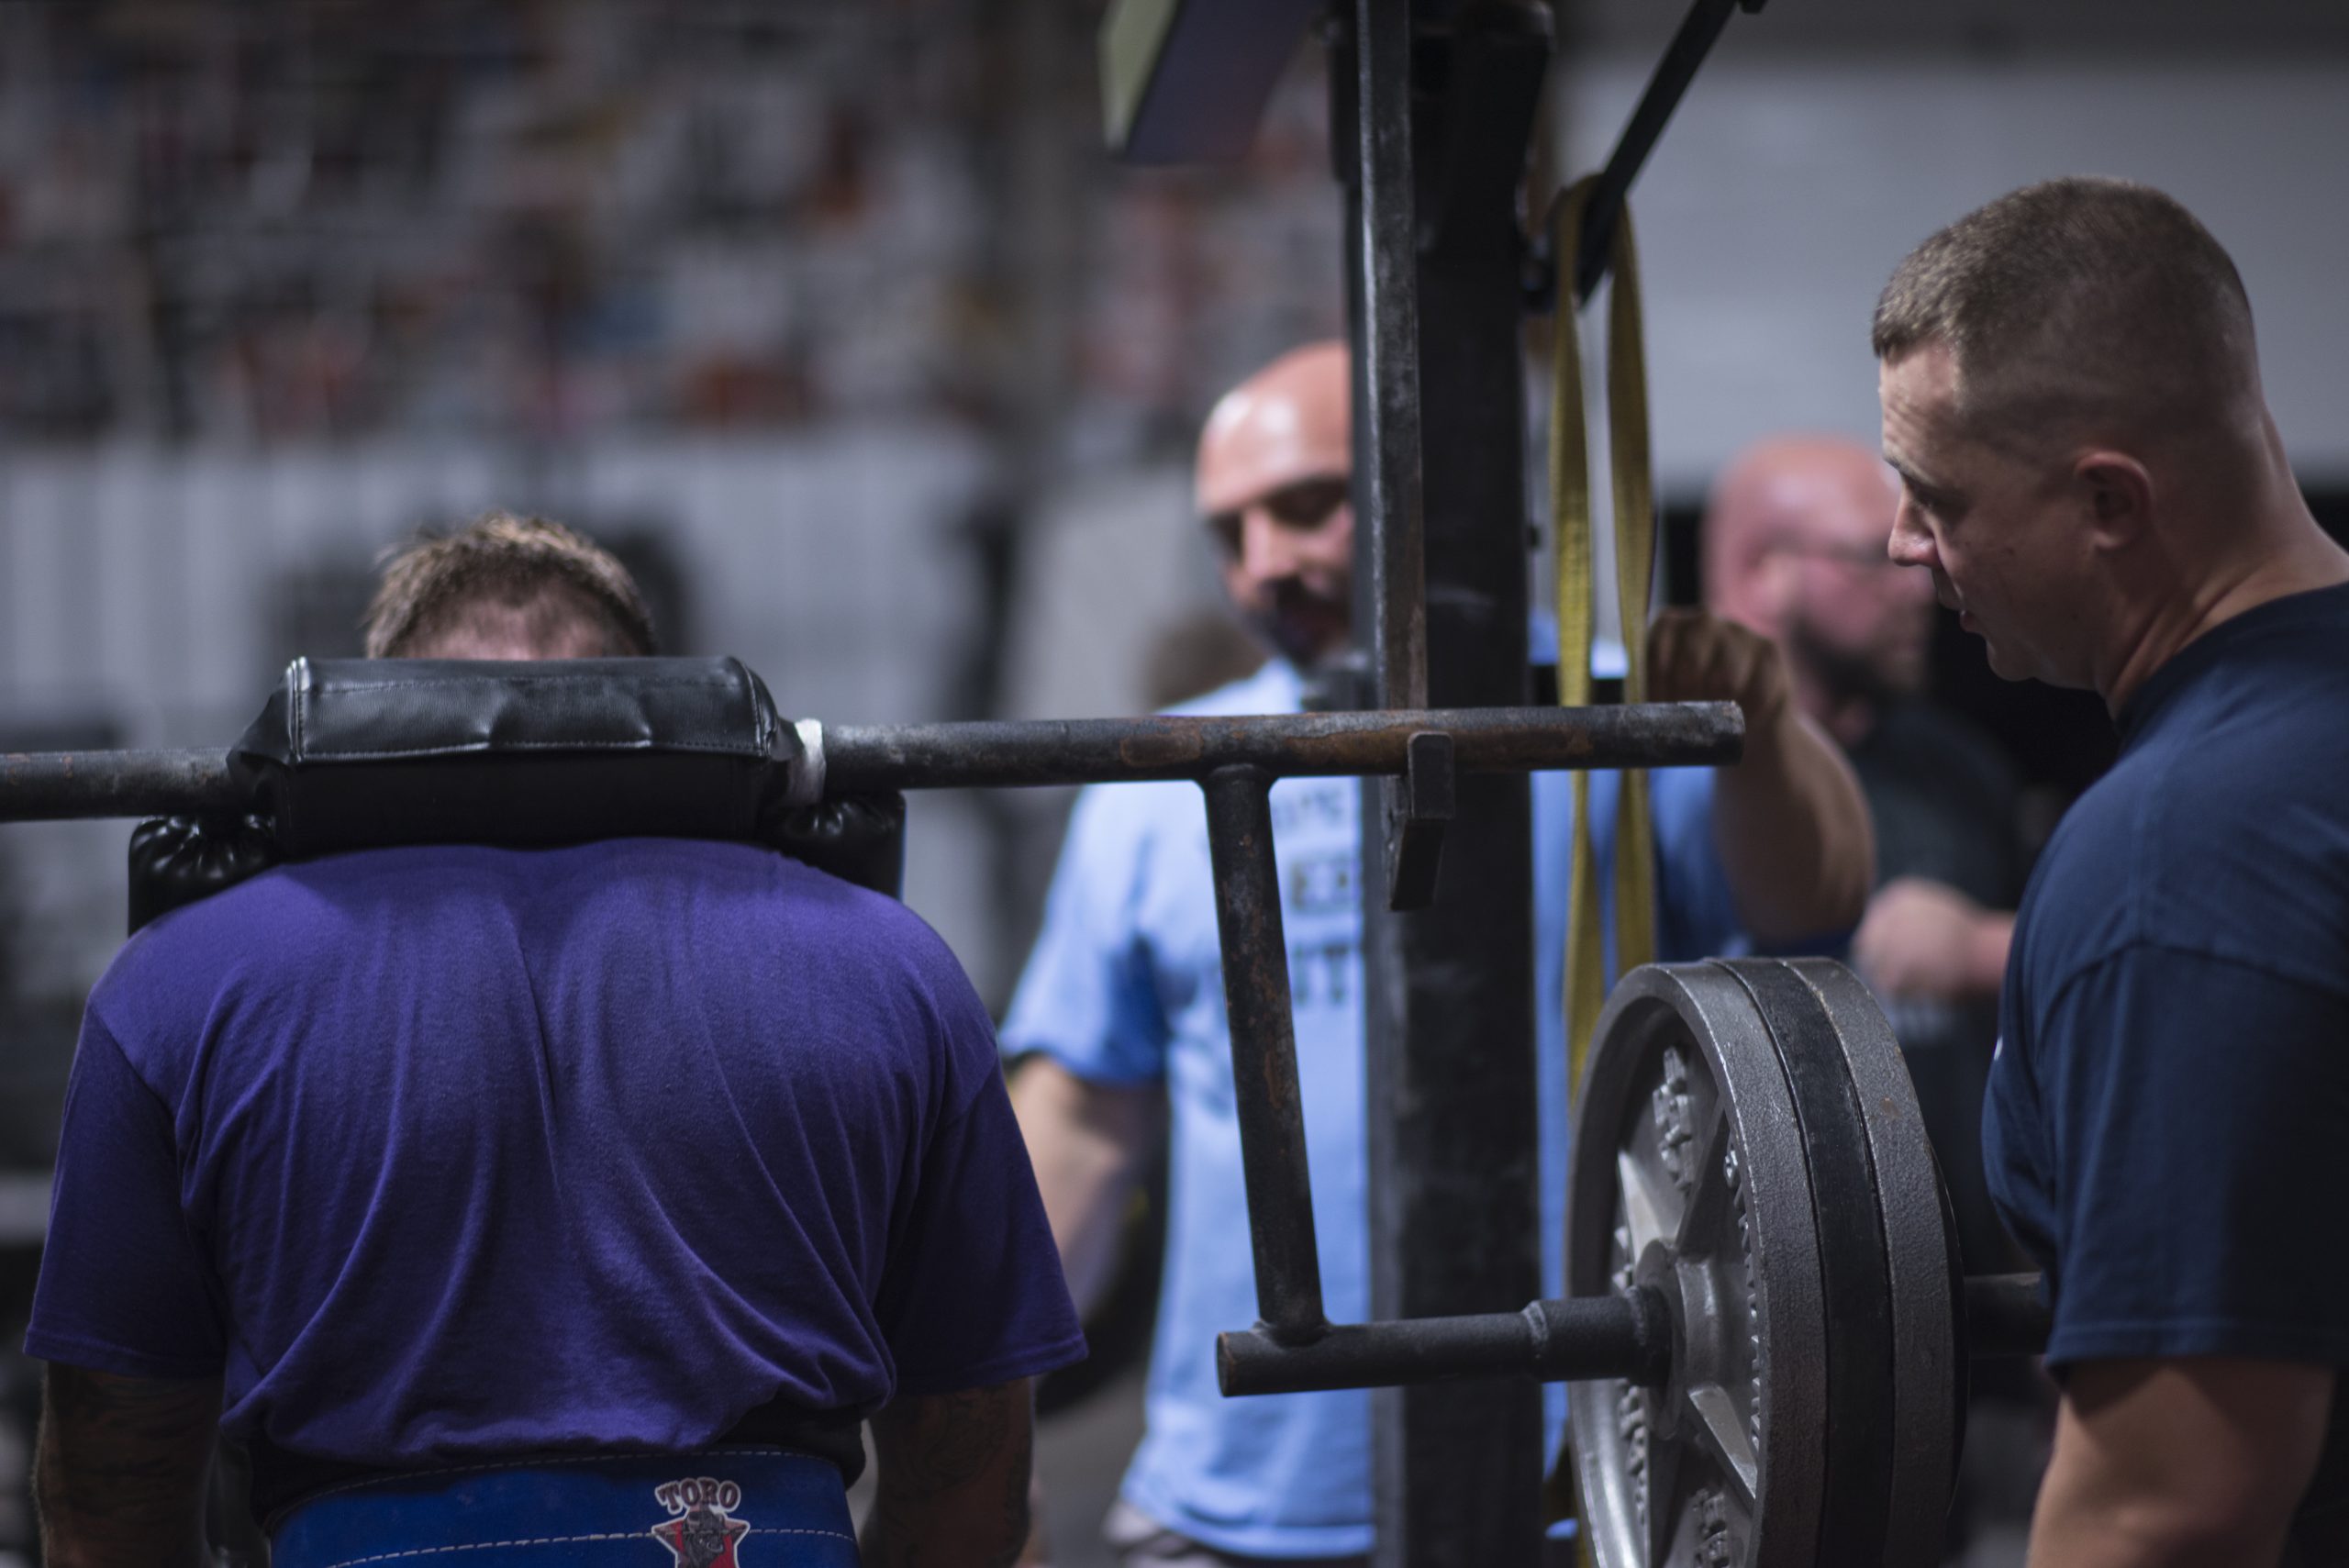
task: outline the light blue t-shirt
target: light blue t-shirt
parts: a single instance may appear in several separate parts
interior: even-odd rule
[[[1346,1391],[1225,1400],[1216,1387],[1214,1337],[1257,1319],[1204,805],[1198,787],[1181,783],[1091,787],[1080,796],[1049,897],[1043,929],[1000,1034],[1007,1053],[1046,1052],[1079,1078],[1124,1084],[1165,1084],[1172,1110],[1166,1262],[1145,1406],[1146,1432],[1122,1484],[1125,1499],[1152,1518],[1219,1551],[1270,1557],[1357,1554],[1372,1547],[1369,1394]],[[1335,1322],[1369,1317],[1358,779],[1310,778],[1280,781],[1271,795],[1325,1308]],[[1562,986],[1572,810],[1571,774],[1533,776],[1538,1080],[1545,1292],[1560,1289],[1566,1129]],[[1711,833],[1712,773],[1671,769],[1650,774],[1658,861],[1659,953],[1680,959],[1746,951]],[[1216,716],[1297,712],[1301,682],[1293,667],[1275,660],[1257,673],[1174,711]],[[1615,774],[1593,775],[1592,811],[1605,890],[1617,795]]]

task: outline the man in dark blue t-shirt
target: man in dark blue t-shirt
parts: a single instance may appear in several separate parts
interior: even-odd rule
[[[2033,1565],[2348,1562],[2335,1393],[2349,1351],[2349,1254],[2332,1241],[2340,1149],[2349,1144],[2349,560],[2312,522],[2263,400],[2246,294],[2225,251],[2179,205],[2155,191],[2110,180],[2058,180],[2004,196],[1931,238],[1899,266],[1876,310],[1886,451],[1905,484],[1890,551],[1927,569],[2001,675],[2098,690],[2121,725],[2122,757],[2061,826],[2031,881],[2012,944],[1985,1137],[1989,1180],[2011,1228],[2043,1264],[2054,1318],[2047,1358],[2065,1386],[2056,1441],[2032,1525]]]
[[[377,851],[281,867],[160,919],[131,939],[92,995],[69,1095],[54,1211],[28,1348],[51,1362],[39,1485],[51,1564],[196,1562],[195,1506],[214,1426],[252,1451],[255,1514],[271,1516],[282,1563],[453,1551],[471,1562],[640,1560],[731,1564],[745,1534],[794,1562],[852,1562],[841,1476],[862,1463],[858,1422],[872,1417],[880,1477],[864,1562],[999,1562],[1023,1538],[1030,1418],[1027,1378],[1081,1357],[1082,1341],[998,1071],[991,1022],[945,944],[898,903],[752,846],[639,838],[530,852],[467,846]],[[395,562],[379,601],[373,652],[460,658],[642,654],[650,635],[632,588],[609,557],[552,525],[495,517]]]

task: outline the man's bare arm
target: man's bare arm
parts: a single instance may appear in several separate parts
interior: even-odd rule
[[[2321,1365],[2210,1358],[2083,1362],[2071,1371],[2060,1411],[2054,1452],[2034,1514],[2029,1559],[2032,1568],[2146,1568],[2224,1563],[2232,1568],[2267,1568],[2278,1561],[2292,1516],[2316,1466],[2329,1418],[2336,1369]]]
[[[1010,1082],[1011,1103],[1023,1135],[1068,1285],[1081,1316],[1094,1310],[1113,1277],[1127,1203],[1163,1131],[1165,1099],[1163,1088],[1103,1084],[1078,1077],[1048,1058],[1038,1056],[1022,1062]]]
[[[52,1568],[192,1568],[209,1562],[203,1534],[203,1506],[220,1402],[219,1380],[129,1378],[53,1363],[48,1368],[35,1480],[47,1563]]]
[[[1027,1539],[1033,1428],[1030,1384],[1024,1379],[992,1387],[895,1400],[872,1418],[877,1476],[874,1501],[859,1545],[865,1568],[1006,1568],[1017,1559]]]
[[[1667,610],[1651,627],[1648,644],[1650,696],[1656,701],[1735,700],[1744,713],[1746,730],[1742,761],[1718,773],[1713,810],[1715,837],[1741,921],[1752,935],[1768,944],[1845,930],[1859,922],[1874,881],[1875,851],[1871,817],[1855,776],[1831,740],[1798,710],[1782,653],[1765,637],[1698,610]]]

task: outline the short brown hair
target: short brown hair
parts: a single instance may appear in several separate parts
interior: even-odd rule
[[[2258,387],[2251,308],[2238,272],[2218,241],[2181,204],[2152,187],[2114,179],[2074,177],[2046,181],[2001,196],[1931,236],[1899,264],[1879,297],[1871,336],[1876,358],[1892,361],[1930,344],[1945,344],[1955,361],[1960,417],[2007,432],[2074,425],[2086,416],[2167,430],[2204,424]]]
[[[454,534],[426,537],[391,555],[364,618],[365,651],[369,658],[401,658],[468,624],[469,617],[493,607],[524,611],[551,627],[589,627],[600,633],[605,657],[650,656],[658,646],[649,614],[632,578],[615,557],[577,532],[548,520],[495,510]]]

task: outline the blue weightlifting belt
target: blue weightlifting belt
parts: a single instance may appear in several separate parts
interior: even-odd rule
[[[719,1447],[691,1453],[557,1456],[391,1473],[333,1486],[292,1507],[273,1533],[273,1568],[857,1568],[858,1557],[841,1472],[830,1461],[778,1448]]]

